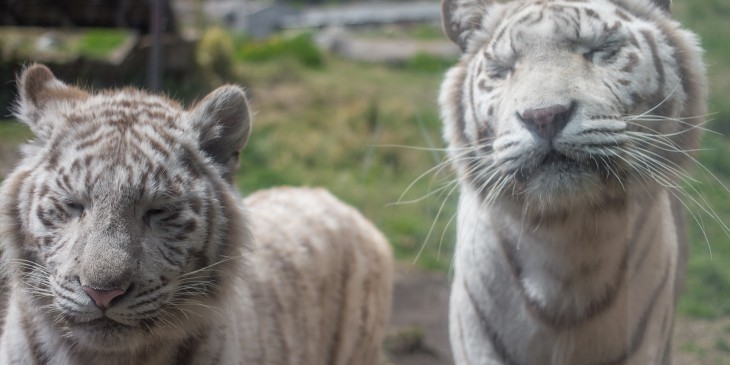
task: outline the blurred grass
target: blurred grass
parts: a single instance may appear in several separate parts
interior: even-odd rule
[[[13,120],[0,120],[0,144],[9,148],[12,148],[28,140],[33,136],[30,130],[23,125]]]
[[[712,121],[710,125],[713,130],[720,132],[730,137],[730,103],[728,103],[728,95],[730,95],[730,23],[730,1],[724,0],[675,0],[672,5],[674,12],[683,25],[699,35],[703,46],[707,51],[705,59],[710,77],[710,85],[711,91],[709,103]]]
[[[91,29],[84,32],[83,33],[79,41],[78,48],[78,52],[83,55],[98,58],[106,57],[123,44],[130,36],[129,32],[125,30],[109,29]]]
[[[82,56],[99,59],[108,57],[127,40],[134,36],[133,32],[122,29],[95,28],[67,30],[61,31],[43,28],[0,27],[0,55],[5,59],[43,59],[60,61],[72,59],[77,56]],[[39,42],[40,38],[45,38],[45,42]]]
[[[708,128],[721,134],[706,133],[703,142],[703,149],[699,154],[699,161],[711,171],[714,177],[696,167],[694,176],[699,180],[699,184],[690,184],[686,190],[695,199],[712,208],[720,218],[721,222],[697,206],[689,205],[697,218],[688,215],[690,222],[691,244],[687,278],[684,294],[681,298],[679,308],[680,312],[694,317],[715,318],[722,316],[730,316],[730,238],[721,225],[730,225],[730,194],[727,189],[730,185],[730,135],[730,105],[728,98],[730,91],[730,2],[723,0],[675,0],[672,5],[674,14],[683,25],[698,34],[706,51],[705,60],[707,65],[710,84],[709,113],[710,112]]]
[[[432,181],[431,176],[420,180],[407,192],[408,187],[418,176],[438,163],[442,157],[440,152],[416,150],[409,147],[440,147],[440,123],[436,101],[436,95],[442,71],[428,73],[353,63],[326,56],[326,69],[310,69],[286,59],[263,63],[240,64],[242,78],[246,80],[256,115],[253,138],[243,154],[239,183],[245,192],[280,184],[326,186],[341,198],[359,208],[390,238],[399,259],[412,260],[424,244],[425,249],[417,261],[418,266],[444,270],[450,263],[453,232],[447,233],[440,251],[439,246],[448,219],[453,215],[455,204],[450,200],[437,220],[440,204],[447,197],[437,194],[424,203],[396,204],[405,192],[404,200],[418,199],[437,189],[441,181]],[[432,237],[427,240],[428,230],[433,221],[435,225]]]
[[[239,39],[235,56],[236,60],[244,62],[263,62],[270,61],[274,59],[289,58],[294,60],[307,67],[316,68],[322,67],[324,60],[321,52],[311,40],[311,34],[307,33],[303,33],[292,36],[274,36],[268,39],[261,41],[250,40],[245,38]]]

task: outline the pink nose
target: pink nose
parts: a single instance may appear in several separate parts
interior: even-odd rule
[[[96,289],[86,286],[81,287],[92,299],[95,303],[98,308],[102,309],[106,309],[112,306],[111,304],[112,300],[124,294],[126,291],[119,289],[106,290]]]
[[[570,105],[553,105],[545,108],[533,109],[527,110],[519,114],[520,117],[527,127],[535,132],[543,138],[550,140],[559,132],[563,129],[568,122],[572,113],[572,109]]]

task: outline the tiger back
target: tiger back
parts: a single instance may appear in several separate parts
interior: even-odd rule
[[[221,86],[188,111],[168,98],[129,88],[92,94],[60,82],[45,66],[35,65],[25,69],[20,78],[16,116],[29,126],[36,138],[24,146],[22,161],[3,183],[0,193],[0,241],[2,245],[2,272],[7,281],[9,293],[0,342],[0,364],[377,364],[388,314],[392,276],[392,255],[385,237],[359,213],[321,189],[283,188],[261,191],[242,201],[232,182],[240,150],[246,144],[252,125],[246,96],[238,86]]]
[[[680,27],[669,15],[669,1],[631,0],[529,0],[500,2],[487,0],[444,0],[442,10],[445,34],[464,51],[460,60],[445,76],[439,99],[449,155],[460,181],[455,269],[450,301],[450,336],[456,364],[669,364],[675,303],[682,286],[686,256],[686,242],[680,184],[698,143],[705,110],[706,89],[705,70],[696,36]]]

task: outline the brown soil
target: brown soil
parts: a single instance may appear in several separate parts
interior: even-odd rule
[[[397,270],[389,334],[385,346],[388,353],[388,362],[392,365],[453,365],[449,346],[447,313],[448,309],[449,278],[443,273],[425,272],[401,264]],[[730,318],[712,321],[678,317],[675,324],[673,359],[673,365],[730,365]]]

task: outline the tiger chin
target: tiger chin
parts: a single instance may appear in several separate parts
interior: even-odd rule
[[[228,85],[215,90],[189,110],[170,99],[130,88],[92,93],[60,82],[44,65],[26,67],[19,79],[15,116],[29,126],[35,138],[22,147],[22,159],[0,189],[0,236],[2,251],[2,273],[6,283],[0,349],[0,364],[312,364],[377,364],[389,312],[392,284],[392,253],[386,238],[361,214],[320,188],[276,188],[257,192],[241,200],[233,182],[239,154],[250,136],[251,120],[248,103],[242,88]]]
[[[681,185],[698,144],[706,107],[705,68],[697,38],[671,18],[668,0],[445,0],[441,3],[444,32],[462,51],[462,58],[445,75],[439,98],[449,158],[460,182],[455,270],[450,299],[450,338],[456,364],[584,365],[589,364],[670,364],[672,328],[676,301],[683,284],[687,247]]]

